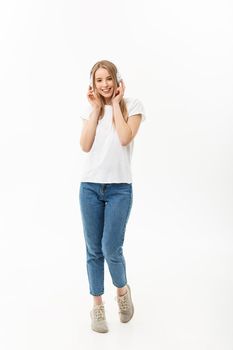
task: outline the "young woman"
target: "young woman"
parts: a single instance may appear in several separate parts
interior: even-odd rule
[[[87,270],[90,293],[93,297],[94,304],[91,313],[91,326],[94,331],[107,333],[108,329],[102,297],[104,290],[104,262],[107,262],[112,281],[117,290],[117,301],[119,306],[120,322],[127,322],[132,318],[134,311],[130,288],[127,282],[125,260],[123,254],[123,245],[126,226],[131,209],[133,196],[131,166],[131,160],[133,148],[133,140],[138,131],[141,121],[145,119],[143,106],[138,99],[124,98],[125,85],[115,65],[111,61],[103,60],[96,63],[91,70],[90,81],[87,97],[89,104],[89,110],[82,117],[84,122],[80,140],[81,147],[84,152],[88,152],[81,179],[79,197],[83,228],[86,246],[87,262]]]

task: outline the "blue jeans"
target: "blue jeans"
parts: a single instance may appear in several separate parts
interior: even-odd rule
[[[132,183],[113,183],[109,184],[86,182],[81,182],[79,196],[82,221],[86,247],[87,267],[90,295],[97,296],[104,294],[104,261],[107,262],[112,281],[115,286],[119,288],[125,286],[127,282],[125,260],[123,254],[123,247],[126,225],[128,220],[132,205],[133,198]]]

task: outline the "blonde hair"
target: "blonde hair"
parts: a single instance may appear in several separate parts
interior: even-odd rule
[[[117,79],[118,71],[116,65],[111,62],[107,60],[102,60],[95,63],[91,70],[90,76],[94,92],[96,89],[95,82],[95,75],[96,71],[100,68],[102,68],[106,69],[111,76],[114,82],[114,89],[116,89],[119,85],[119,83]],[[119,103],[122,114],[125,121],[127,122],[128,118],[128,113],[125,100],[124,101],[124,97]],[[104,112],[104,108],[105,104],[104,97],[102,96],[96,91],[96,93],[101,102],[101,108],[99,116],[99,120],[103,118]]]

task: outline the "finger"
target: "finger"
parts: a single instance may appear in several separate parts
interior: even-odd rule
[[[91,97],[92,95],[93,97],[93,92],[92,91],[88,91],[87,96]]]

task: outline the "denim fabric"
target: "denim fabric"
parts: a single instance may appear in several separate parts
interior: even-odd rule
[[[89,283],[90,294],[96,296],[104,294],[104,263],[106,260],[113,283],[118,288],[125,286],[127,282],[125,260],[123,254],[123,245],[126,226],[132,206],[133,196],[132,183],[112,183],[108,184],[87,182],[81,182],[80,185],[79,197],[84,236],[85,238],[87,262],[87,271]]]

